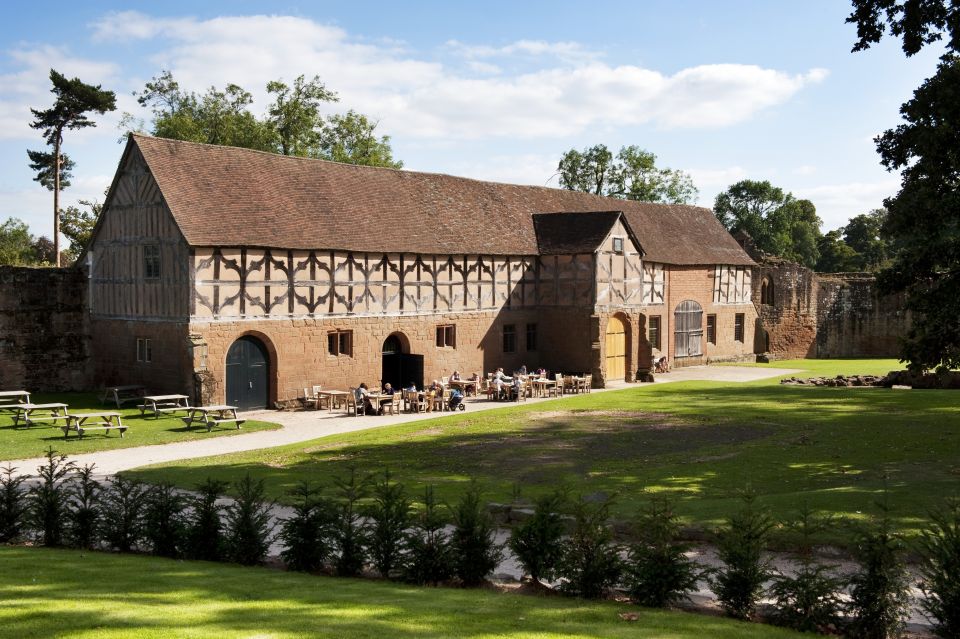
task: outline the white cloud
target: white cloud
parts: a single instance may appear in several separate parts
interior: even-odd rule
[[[793,170],[792,173],[796,175],[806,176],[811,175],[817,172],[817,167],[810,165],[801,165]]]
[[[854,182],[839,184],[830,184],[808,187],[798,187],[791,190],[797,198],[809,199],[815,204],[818,214],[823,221],[823,230],[830,230],[846,224],[851,217],[881,207],[884,199],[897,193],[900,185],[899,177],[891,176],[882,180],[870,182]]]
[[[341,95],[341,107],[355,108],[380,120],[384,133],[411,138],[452,139],[566,137],[595,126],[650,124],[664,128],[706,128],[727,126],[748,120],[758,112],[786,101],[808,84],[821,81],[827,72],[817,69],[797,75],[751,65],[721,64],[690,67],[671,75],[634,65],[611,66],[577,43],[523,40],[499,47],[473,46],[451,41],[447,46],[468,61],[461,70],[418,59],[393,46],[362,42],[341,29],[302,18],[285,16],[220,17],[208,20],[155,18],[136,12],[111,13],[94,25],[95,37],[101,40],[157,39],[167,46],[153,59],[159,68],[169,68],[185,88],[201,91],[207,87],[233,81],[252,91],[261,109],[268,102],[262,88],[271,79],[317,74]],[[522,57],[538,61],[533,70],[510,74],[485,60]]]
[[[691,169],[687,171],[689,173],[698,189],[705,190],[724,190],[729,186],[748,177],[748,171],[744,168],[740,166],[735,166],[719,169]]]
[[[480,160],[455,162],[451,163],[444,168],[443,172],[475,179],[507,183],[559,187],[557,176],[557,156],[540,154],[499,154],[491,156],[485,156]]]
[[[69,77],[78,77],[88,84],[101,84],[108,88],[118,76],[119,68],[116,64],[91,60],[74,56],[65,48],[48,45],[30,48],[24,47],[5,52],[17,71],[0,75],[0,87],[4,88],[0,96],[0,139],[29,139],[38,140],[37,144],[41,146],[40,133],[30,128],[29,124],[33,119],[30,108],[43,109],[49,107],[54,100],[50,90],[49,72],[52,68]],[[79,131],[72,134],[84,133]]]

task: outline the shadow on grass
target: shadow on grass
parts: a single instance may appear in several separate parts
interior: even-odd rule
[[[739,623],[700,615],[643,610],[637,623],[621,622],[616,613],[635,608],[620,604],[503,595],[489,591],[417,588],[381,582],[309,576],[264,569],[85,552],[0,547],[0,600],[0,619],[5,635],[22,638],[59,636],[146,637],[158,636],[223,637],[275,636],[432,638],[509,636],[514,637],[574,636],[587,638],[614,637],[734,638],[797,637],[801,635],[759,625]]]
[[[503,411],[451,416],[442,419],[324,438],[295,446],[179,463],[131,472],[146,480],[166,479],[189,487],[209,477],[233,481],[247,473],[266,480],[272,496],[280,498],[300,481],[310,480],[328,487],[352,466],[371,473],[388,467],[415,495],[423,484],[436,483],[439,497],[454,502],[465,482],[474,477],[483,483],[491,500],[507,501],[515,484],[528,499],[566,483],[574,492],[618,495],[617,517],[632,517],[649,493],[667,494],[677,502],[677,511],[693,524],[714,525],[736,508],[739,494],[749,484],[780,519],[790,517],[803,501],[820,511],[854,519],[864,517],[886,486],[900,529],[911,532],[943,498],[956,493],[960,474],[960,409],[955,391],[895,391],[867,388],[800,388],[775,385],[728,385],[692,382],[577,396],[547,404],[514,407]]]

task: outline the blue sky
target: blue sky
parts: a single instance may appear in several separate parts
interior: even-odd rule
[[[30,127],[29,107],[46,108],[52,100],[47,75],[50,68],[117,91],[119,112],[98,118],[98,128],[66,133],[64,150],[77,162],[73,186],[62,193],[64,206],[81,199],[102,198],[121,154],[119,111],[143,115],[131,93],[166,68],[188,89],[199,91],[233,81],[254,93],[256,110],[266,108],[265,82],[318,74],[342,99],[330,112],[354,108],[379,120],[379,131],[392,137],[393,153],[409,168],[508,182],[556,185],[555,167],[564,150],[603,143],[614,149],[633,143],[656,153],[660,165],[689,171],[700,190],[700,204],[710,207],[716,194],[740,179],[765,179],[815,203],[827,231],[876,206],[897,190],[899,178],[879,166],[872,138],[899,122],[899,107],[935,68],[939,51],[933,49],[907,60],[892,38],[863,53],[850,53],[856,30],[844,22],[850,6],[843,1],[774,2],[551,2],[302,2],[26,3],[7,8],[0,31],[0,220],[19,216],[36,235],[52,233],[52,195],[33,181],[24,152],[43,143]]]

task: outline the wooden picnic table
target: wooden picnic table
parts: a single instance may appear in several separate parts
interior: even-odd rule
[[[159,418],[162,413],[173,413],[181,411],[190,411],[189,396],[178,394],[170,394],[168,395],[155,395],[143,397],[144,403],[138,406],[143,417],[146,411],[152,411],[155,418]]]
[[[335,390],[320,390],[317,394],[318,397],[328,397],[328,410],[333,411],[334,407],[339,407],[346,404],[346,397],[350,395],[349,391]],[[319,410],[320,405],[319,400],[317,405]]]
[[[205,424],[209,433],[212,429],[214,425],[234,423],[239,430],[246,420],[237,417],[237,407],[229,405],[210,405],[193,407],[188,409],[187,416],[182,418],[188,428],[195,423]]]
[[[18,404],[30,404],[30,392],[22,390],[18,390],[16,391],[0,391],[0,410],[15,411]]]
[[[68,417],[67,413],[68,405],[64,403],[50,403],[38,404],[27,403],[14,405],[12,408],[16,411],[14,417],[14,427],[18,427],[21,420],[28,427],[38,422],[55,422],[59,420],[66,420]],[[32,416],[39,411],[42,416]]]
[[[127,428],[122,422],[121,413],[110,411],[91,411],[93,412],[75,413],[67,415],[67,423],[61,427],[66,440],[71,430],[77,431],[78,438],[82,438],[85,433],[90,430],[105,430],[107,435],[111,429],[117,429],[122,439]]]
[[[530,382],[536,390],[536,395],[542,397],[550,387],[556,387],[557,383],[556,380],[547,378],[538,378],[530,380]]]
[[[134,401],[142,401],[146,390],[143,385],[133,384],[135,385],[124,385],[108,386],[104,388],[100,398],[101,403],[105,403],[112,400],[116,405],[119,410],[123,403]]]

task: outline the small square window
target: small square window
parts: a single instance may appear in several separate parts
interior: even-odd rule
[[[328,351],[330,355],[339,356],[352,356],[352,331],[332,331],[328,333]]]
[[[622,254],[624,251],[624,239],[621,237],[613,237],[613,250],[615,253]]]
[[[136,342],[137,346],[137,362],[149,363],[152,362],[152,350],[151,339],[147,338],[137,338]]]
[[[537,351],[537,323],[528,323],[526,326],[526,351]]]
[[[148,244],[143,246],[144,270],[144,279],[159,279],[161,275],[161,265],[160,248],[158,244]]]
[[[741,313],[735,314],[734,337],[735,341],[740,342],[744,342],[744,322],[745,316]]]
[[[511,324],[503,325],[503,353],[512,353],[516,351],[516,334],[515,325]]]
[[[455,348],[456,344],[456,329],[455,325],[441,325],[436,327],[436,346],[439,348]]]

